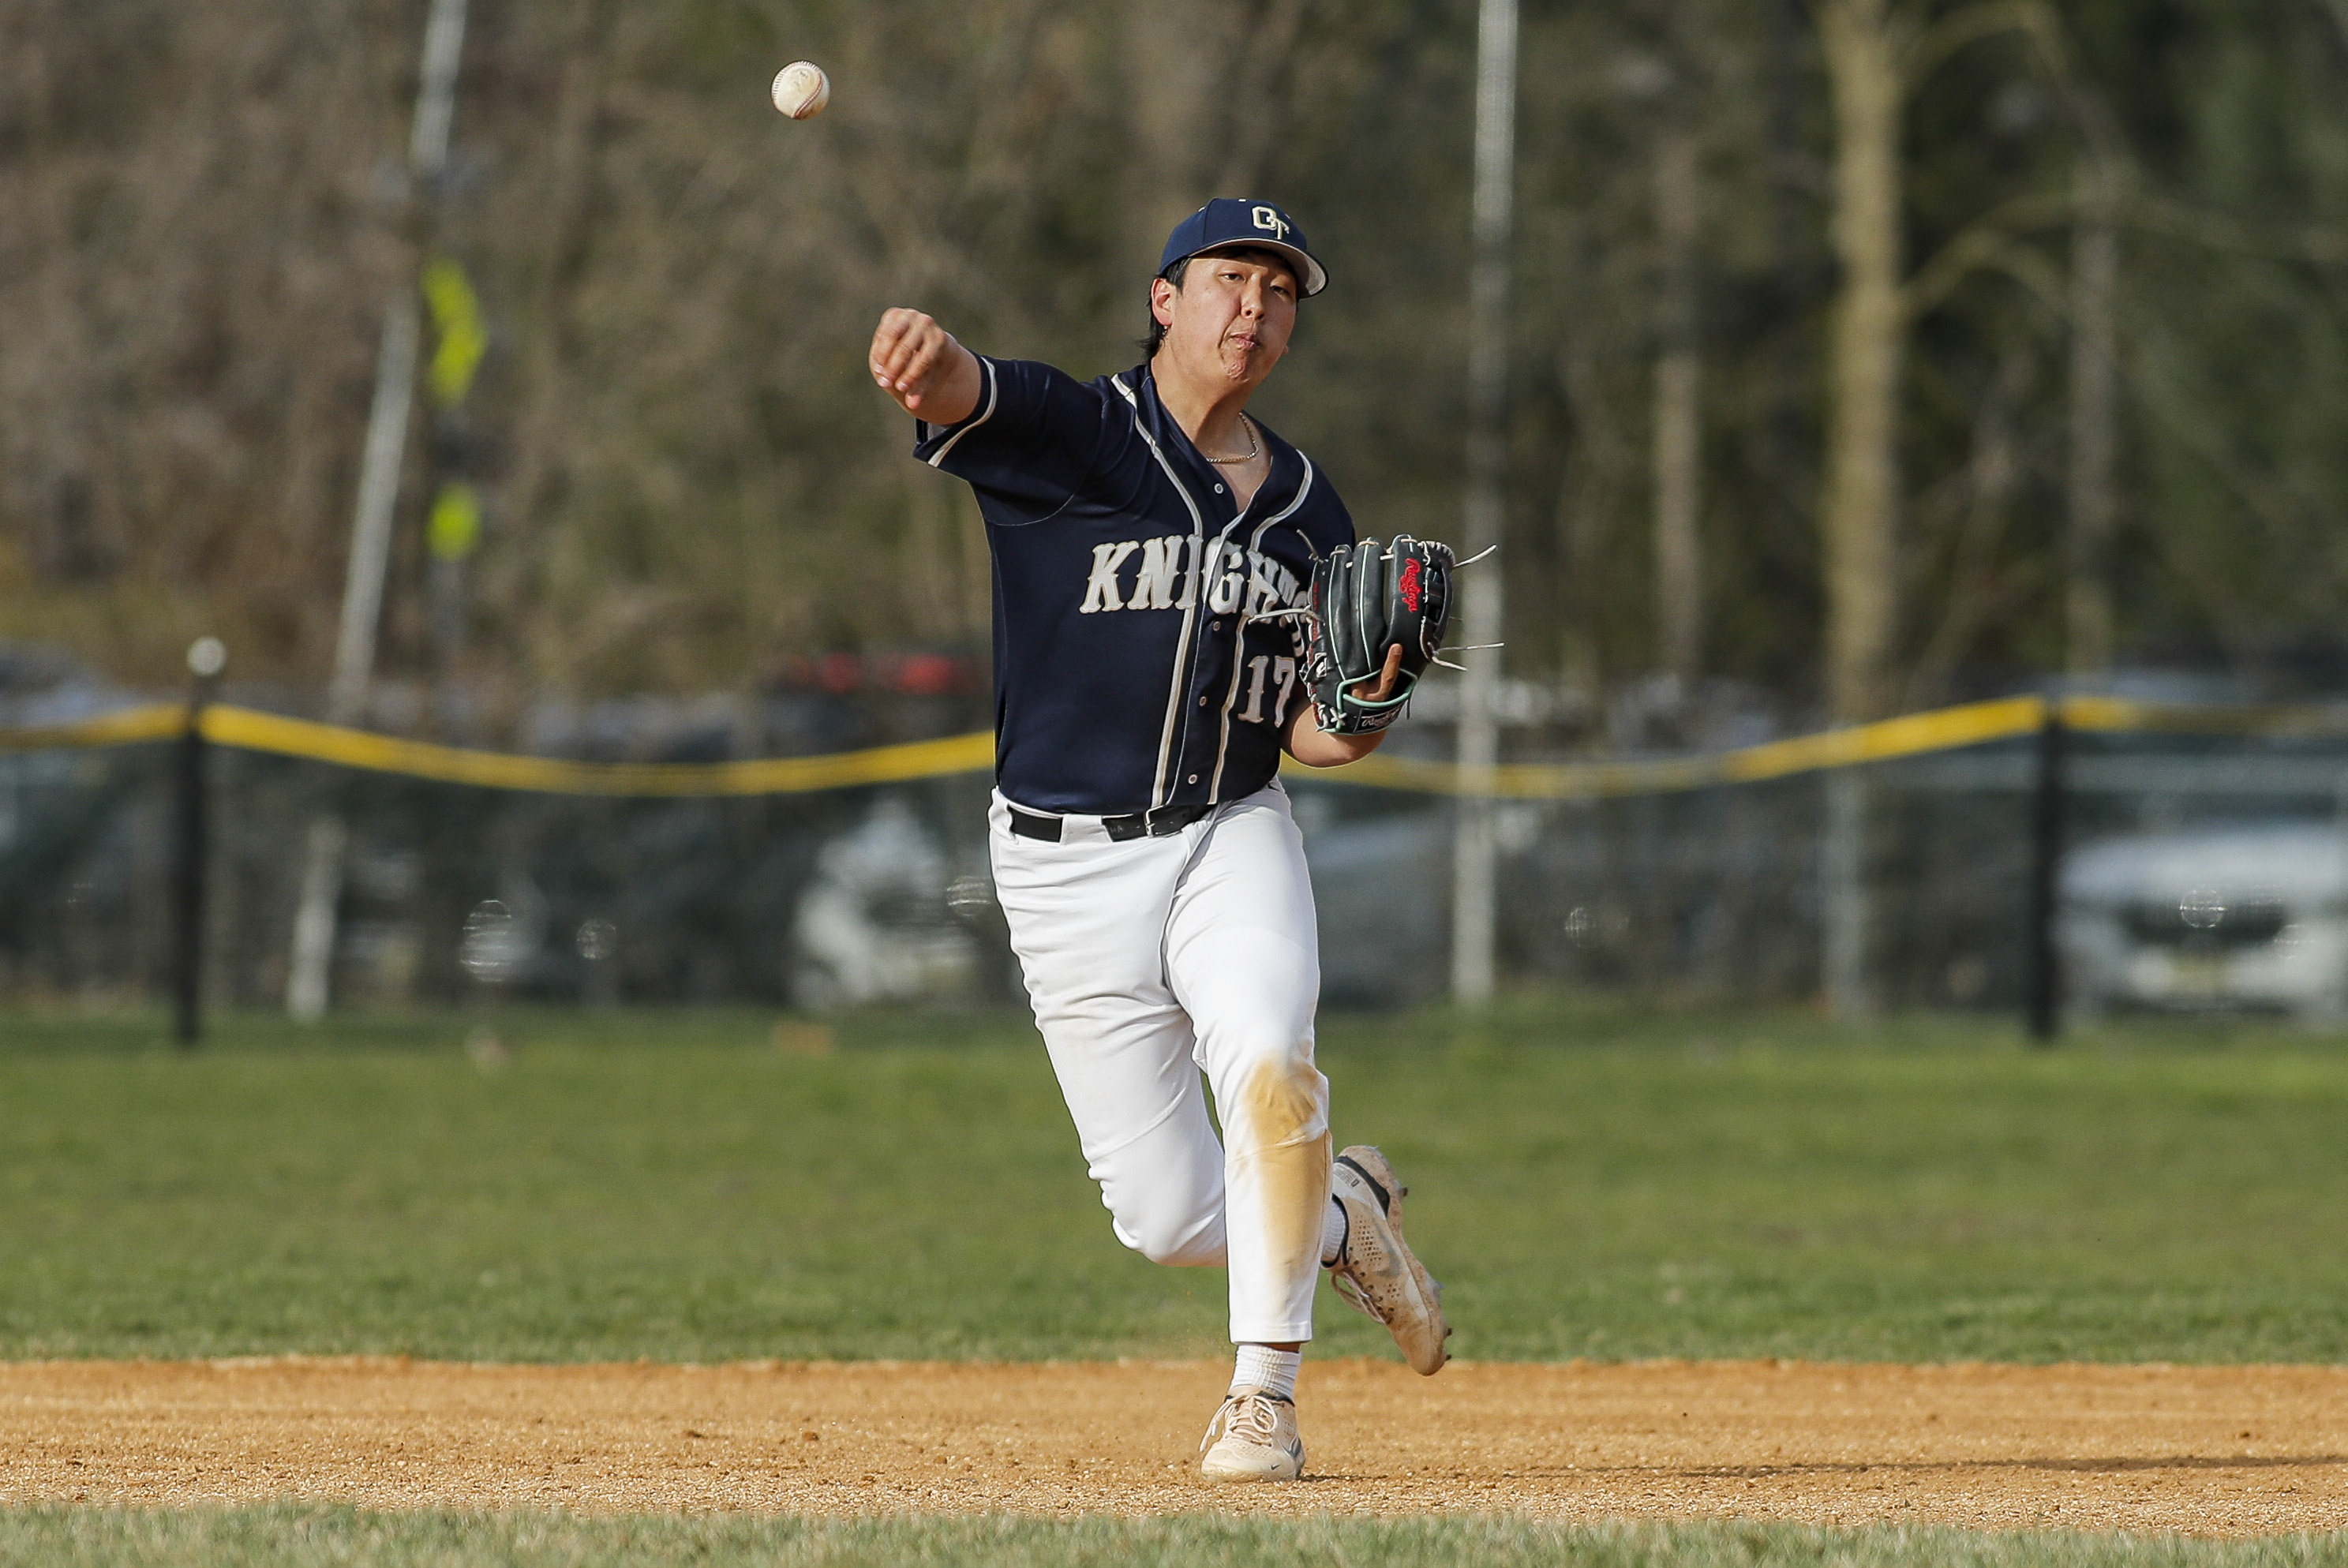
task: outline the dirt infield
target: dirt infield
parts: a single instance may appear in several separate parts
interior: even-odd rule
[[[1224,1368],[1203,1363],[502,1366],[296,1358],[204,1363],[0,1364],[0,1498],[182,1506],[304,1497],[376,1506],[554,1507],[593,1512],[747,1511],[814,1513],[1510,1511],[1550,1519],[1744,1517],[1824,1522],[2118,1528],[2235,1534],[2348,1527],[2348,1368],[1920,1367],[1765,1363],[1457,1365],[1429,1380],[1382,1363],[1309,1363],[1301,1399],[1311,1479],[1296,1487],[1213,1487],[1195,1478],[1193,1446],[1220,1392]]]

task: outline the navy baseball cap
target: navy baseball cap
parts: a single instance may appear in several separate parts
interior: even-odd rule
[[[1226,198],[1210,200],[1174,228],[1160,261],[1160,275],[1178,262],[1210,251],[1252,247],[1269,250],[1289,258],[1298,273],[1301,296],[1317,295],[1327,284],[1326,272],[1310,252],[1304,234],[1282,210],[1266,201]]]

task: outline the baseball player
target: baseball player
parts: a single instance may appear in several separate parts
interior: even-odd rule
[[[1176,226],[1149,290],[1148,358],[1136,368],[1083,384],[1049,365],[974,355],[925,313],[895,308],[883,314],[870,349],[875,380],[916,420],[915,456],[972,484],[983,510],[993,556],[997,767],[989,835],[994,880],[1042,1036],[1118,1240],[1158,1263],[1228,1267],[1235,1375],[1201,1447],[1210,1478],[1293,1480],[1304,1464],[1292,1398],[1319,1272],[1327,1268],[1342,1296],[1385,1324],[1416,1371],[1432,1375],[1447,1358],[1438,1289],[1403,1241],[1400,1187],[1378,1150],[1356,1145],[1331,1159],[1327,1082],[1313,1062],[1318,941],[1305,857],[1277,767],[1282,750],[1312,767],[1349,764],[1375,748],[1406,688],[1404,647],[1370,647],[1370,666],[1332,675],[1351,704],[1323,712],[1306,656],[1316,562],[1350,559],[1354,527],[1333,486],[1304,456],[1244,411],[1251,395],[1288,351],[1299,303],[1327,281],[1293,220],[1271,202],[1218,199]],[[1202,1070],[1223,1129],[1219,1144],[1200,1083]]]

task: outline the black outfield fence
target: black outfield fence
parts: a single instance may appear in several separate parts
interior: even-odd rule
[[[1855,933],[1870,1004],[2009,1009],[2047,1036],[2066,1013],[2113,1007],[2255,1007],[2322,1015],[2348,1009],[2348,721],[2332,710],[2188,708],[2025,696],[1703,756],[1507,764],[1482,777],[1408,752],[1428,731],[1339,774],[1287,773],[1314,869],[1329,1001],[1385,1006],[1437,999],[1447,973],[1452,801],[1488,791],[1504,847],[1498,922],[1502,971],[1517,980],[1783,999],[1819,994],[1830,930]],[[199,1002],[273,1007],[284,999],[308,825],[330,817],[345,828],[329,988],[337,1003],[396,1006],[502,993],[590,1002],[750,1000],[797,1007],[1011,999],[1017,984],[985,867],[986,735],[971,734],[809,757],[643,763],[523,756],[441,747],[227,706],[151,706],[44,730],[0,731],[0,996],[175,1000],[188,1025]],[[1860,780],[1864,809],[1853,819],[1824,809],[1831,777]],[[1859,836],[1829,853],[1834,821]]]

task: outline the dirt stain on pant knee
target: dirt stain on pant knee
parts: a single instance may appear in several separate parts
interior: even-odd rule
[[[1249,1126],[1253,1133],[1251,1154],[1262,1184],[1267,1246],[1275,1266],[1318,1269],[1324,1208],[1329,1199],[1332,1143],[1326,1123],[1325,1082],[1308,1058],[1264,1061],[1251,1074],[1244,1091]]]

